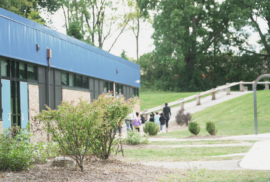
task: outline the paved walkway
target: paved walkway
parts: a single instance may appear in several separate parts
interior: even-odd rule
[[[216,95],[216,100],[212,100],[212,96],[208,96],[203,98],[201,98],[201,105],[197,106],[196,103],[196,101],[186,102],[184,106],[185,112],[188,112],[192,114],[205,109],[213,106],[227,101],[253,92],[249,91],[245,91],[247,92],[231,92],[231,94],[230,95],[226,95],[226,92],[221,92],[217,94]],[[170,122],[175,121],[175,117],[177,114],[180,108],[180,106],[176,107],[172,107],[171,110],[172,115],[171,118]]]
[[[246,146],[253,146],[253,143],[244,142],[242,143],[223,144],[213,144],[197,145],[151,145],[151,142],[150,145],[143,146],[145,147],[143,148],[147,148],[149,146],[151,148],[179,148],[190,148],[194,147],[195,148],[208,147],[212,148],[213,147],[229,147]]]
[[[142,164],[151,166],[162,167],[173,169],[201,169],[218,170],[245,170],[238,165],[239,161],[240,160],[226,160],[224,161],[202,161],[184,162],[150,162],[142,163]]]
[[[247,169],[266,170],[270,170],[270,140],[266,141],[256,142],[251,149],[243,159],[240,164],[241,167]]]
[[[149,141],[180,141],[202,141],[207,140],[211,141],[216,140],[231,140],[250,141],[263,141],[270,140],[270,133],[266,133],[268,134],[249,135],[234,136],[226,137],[215,138],[203,139],[185,139],[167,138],[150,138]]]

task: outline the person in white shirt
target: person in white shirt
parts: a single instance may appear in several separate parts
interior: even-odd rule
[[[128,115],[125,119],[125,122],[127,127],[127,131],[129,131],[129,126],[133,132],[133,121],[134,121],[136,117],[136,113],[134,108],[133,111],[133,112]]]

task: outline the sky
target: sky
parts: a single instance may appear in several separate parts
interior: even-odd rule
[[[124,49],[127,53],[127,56],[135,59],[136,57],[136,40],[134,35],[132,31],[126,30],[120,37],[114,46],[110,53],[115,54],[113,55],[120,56],[120,55]],[[151,24],[147,23],[144,23],[142,27],[139,39],[139,55],[143,55],[144,54],[152,51],[155,47],[153,44],[153,40],[151,37],[154,31]],[[66,31],[64,27],[64,19],[63,14],[61,9],[54,14],[49,17],[53,20],[53,26],[55,30],[64,34],[66,34]],[[254,33],[248,26],[244,29],[248,31],[248,32],[252,32],[251,36],[249,38],[249,43],[255,46],[257,53],[260,49],[260,48],[257,43],[259,39],[259,35],[258,33]],[[108,51],[114,40],[117,35],[116,33],[114,36],[113,36],[105,42],[103,49],[107,51]],[[259,18],[258,21],[261,28],[264,33],[267,31],[267,23],[263,20]],[[44,13],[41,14],[42,18],[48,16]]]
[[[123,50],[125,50],[128,57],[132,57],[132,58],[136,59],[136,41],[135,36],[132,31],[126,30],[119,38],[113,48],[110,52],[111,53],[119,57]],[[151,24],[147,23],[143,23],[139,39],[139,55],[144,55],[142,54],[150,52],[154,50],[153,41],[151,37],[154,31]],[[53,21],[52,25],[55,30],[64,34],[66,34],[66,30],[64,26],[64,17],[62,11],[63,10],[58,10],[55,14],[50,16],[50,17]],[[114,41],[117,34],[114,34],[110,39],[106,40],[103,49],[104,50],[108,51]],[[46,19],[47,15],[43,12],[41,16]]]

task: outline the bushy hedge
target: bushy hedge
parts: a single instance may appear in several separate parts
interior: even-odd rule
[[[206,129],[210,135],[216,135],[217,131],[216,127],[214,122],[209,121],[209,122],[206,123]]]
[[[8,171],[6,170],[14,171],[19,171],[29,169],[32,163],[45,163],[48,157],[54,157],[59,156],[60,152],[57,144],[47,143],[30,143],[30,139],[31,135],[27,130],[22,130],[18,127],[14,127],[4,131],[4,133],[0,135],[0,171]]]
[[[159,131],[159,127],[156,123],[152,122],[147,122],[144,127],[143,129],[145,133],[149,134],[150,135],[157,135],[158,131]]]
[[[196,122],[190,122],[189,124],[189,128],[188,128],[191,133],[195,135],[198,135],[200,131],[200,127],[198,123]]]
[[[135,130],[136,131],[131,131],[127,133],[127,136],[125,140],[124,141],[125,144],[135,145],[142,144],[147,144],[149,143],[149,139],[148,135],[144,136],[141,136],[141,134]]]
[[[189,124],[189,122],[191,122],[192,117],[190,113],[185,113],[185,112],[181,110],[177,113],[176,118],[176,120],[177,124],[181,126],[185,124],[186,124],[187,127]]]

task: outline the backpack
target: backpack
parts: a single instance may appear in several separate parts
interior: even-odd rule
[[[143,125],[145,123],[145,119],[142,115],[141,120]]]

